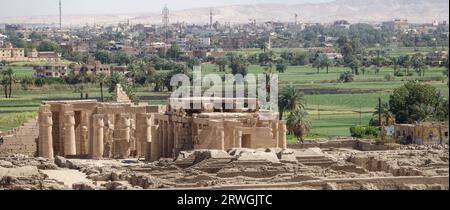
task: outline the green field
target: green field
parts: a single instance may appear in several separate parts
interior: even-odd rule
[[[279,54],[285,52],[301,53],[305,53],[309,51],[308,50],[307,48],[273,48],[270,50],[277,54]],[[257,48],[247,48],[243,49],[234,51],[231,52],[243,55],[248,55],[259,54],[265,52],[261,49]]]
[[[389,96],[393,89],[399,87],[409,80],[419,79],[427,82],[437,88],[448,97],[449,93],[447,81],[443,81],[443,68],[429,68],[426,72],[425,78],[414,75],[410,77],[397,77],[392,81],[386,81],[383,77],[387,74],[393,74],[393,70],[389,68],[382,68],[379,74],[370,71],[364,75],[355,76],[355,81],[351,83],[336,82],[340,74],[348,69],[340,67],[331,67],[328,74],[325,69],[317,73],[317,69],[307,66],[289,66],[286,72],[279,75],[279,82],[281,87],[288,84],[296,86],[299,90],[306,92],[307,107],[313,127],[307,138],[326,138],[349,135],[349,127],[358,124],[368,124],[380,96],[384,102],[389,100]],[[19,125],[29,118],[34,117],[37,109],[42,100],[79,99],[79,94],[74,92],[73,87],[66,85],[54,85],[38,88],[32,87],[24,91],[20,85],[16,84],[13,93],[13,99],[5,99],[2,91],[0,97],[0,130],[6,131]],[[139,87],[136,95],[147,98],[140,101],[155,105],[167,103],[162,97],[170,94],[153,92],[153,87]],[[100,91],[98,85],[90,84],[85,86],[90,98],[100,97]],[[203,75],[214,73],[222,75],[226,73],[218,72],[218,67],[213,64],[204,64],[202,70]],[[17,76],[31,76],[31,67],[13,67]],[[252,64],[249,68],[249,73],[257,74],[266,72],[265,67]],[[251,53],[259,49],[246,50],[241,53]],[[288,136],[289,142],[295,142],[294,137]],[[105,97],[110,97],[110,93],[105,93]],[[148,97],[155,97],[155,100],[149,100]]]
[[[384,50],[386,51],[388,56],[393,57],[397,57],[403,55],[412,55],[417,53],[426,54],[432,51],[441,50],[448,50],[448,46],[437,46],[436,48],[432,47],[420,47],[416,48],[412,47],[386,47],[370,48],[367,50],[375,50],[379,49]]]
[[[330,67],[327,74],[325,69],[320,70],[318,74],[316,69],[309,66],[289,66],[285,73],[279,74],[279,79],[282,84],[290,83],[295,84],[303,84],[308,83],[312,84],[317,83],[331,83],[337,81],[341,73],[345,72],[350,70],[348,68],[340,67]],[[367,73],[364,75],[362,74],[355,76],[355,82],[362,82],[366,81],[371,82],[380,81],[384,81],[385,75],[394,73],[394,70],[391,68],[382,68],[378,74],[375,74],[375,72],[369,68]],[[411,80],[415,79],[432,80],[441,79],[444,77],[442,73],[444,69],[442,68],[430,68],[426,70],[425,77],[420,77],[416,74],[410,77],[398,77],[395,79],[399,81],[404,80]],[[221,75],[226,74],[223,72],[219,72],[217,66],[213,64],[204,64],[202,67],[202,74],[206,74],[213,73]],[[252,74],[261,74],[265,72],[265,68],[258,65],[250,65],[248,72]],[[229,68],[225,71],[229,73],[231,70]],[[276,73],[274,68],[272,72]]]

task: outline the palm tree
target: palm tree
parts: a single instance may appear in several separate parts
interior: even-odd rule
[[[153,78],[153,82],[155,85],[154,90],[158,92],[160,92],[164,91],[164,86],[165,80],[167,75],[163,73],[158,73],[160,74],[156,74]]]
[[[74,93],[79,93],[80,95],[80,100],[83,100],[83,95],[85,88],[83,84],[78,84],[80,85],[76,85],[74,89]]]
[[[435,120],[435,112],[436,110],[434,106],[433,105],[425,104],[419,104],[412,107],[412,118],[417,121],[420,122],[431,121]]]
[[[326,56],[324,56],[322,60],[321,58],[321,66],[326,68],[327,75],[329,72],[329,68],[332,64],[332,61]]]
[[[293,111],[292,111],[288,117],[287,120],[287,128],[289,132],[294,134],[300,142],[304,143],[304,137],[310,130],[312,126],[310,121],[308,118],[308,114],[306,110],[304,109],[297,109]]]
[[[130,78],[133,85],[134,85],[136,81],[136,77],[138,69],[136,67],[133,63],[131,63],[127,65],[127,69],[128,71],[125,76],[128,78]]]
[[[96,79],[96,82],[100,85],[101,97],[101,101],[104,102],[104,98],[103,89],[104,84],[106,84],[107,80],[107,76],[103,73],[101,73],[97,75],[95,79]]]
[[[421,53],[413,55],[413,56],[411,60],[411,64],[412,66],[416,71],[419,75],[420,76],[425,76],[425,71],[426,67],[425,63],[421,54],[419,54]]]
[[[9,83],[8,82],[8,78],[4,76],[0,75],[1,76],[0,79],[0,85],[3,86],[5,97],[6,98],[8,98],[8,87]]]
[[[7,68],[9,69],[3,71],[2,74],[7,78],[7,82],[9,87],[9,90],[8,97],[11,98],[12,90],[12,85],[14,81],[13,76],[14,76],[14,72],[11,68]]]
[[[320,60],[323,60],[319,57],[317,57],[312,65],[313,67],[317,68],[317,72],[319,75],[320,71],[320,68],[322,68],[322,61]]]
[[[399,64],[399,59],[395,57],[391,57],[393,58],[390,58],[390,64],[394,71],[394,72],[398,70],[398,68],[399,70],[401,66]]]
[[[286,111],[291,111],[299,109],[304,109],[306,104],[306,102],[303,93],[297,90],[296,89],[295,87],[291,86],[287,86],[281,90],[281,93],[279,97],[279,106],[280,112],[279,119],[282,120],[283,118],[283,113]]]
[[[401,62],[402,68],[403,66],[406,70],[406,74],[409,75],[409,71],[411,67],[412,63],[411,61],[411,57],[409,55],[405,55],[407,56],[401,57]]]
[[[352,73],[353,74],[359,75],[359,69],[361,65],[360,61],[355,57],[353,56],[350,63],[349,64],[350,69],[351,67]]]
[[[378,122],[379,127],[380,126],[384,125],[388,126],[390,121],[391,122],[396,119],[395,118],[393,114],[391,113],[389,103],[387,102],[381,104],[381,107],[377,106],[376,105],[375,111],[373,114],[374,117],[378,117],[381,114],[382,121],[384,118],[384,122]]]

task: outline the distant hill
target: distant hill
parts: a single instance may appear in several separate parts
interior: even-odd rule
[[[449,21],[449,0],[336,0],[332,2],[322,3],[308,3],[291,5],[279,4],[238,5],[217,7],[213,8],[214,16],[214,21],[237,23],[246,23],[251,19],[255,19],[259,22],[270,21],[294,21],[294,14],[298,13],[298,20],[304,22],[310,22],[327,23],[342,19],[352,22],[379,22],[389,20],[396,18],[408,19],[411,23],[424,23],[436,20],[440,21],[444,20]],[[129,19],[134,23],[151,23],[158,24],[162,22],[162,18],[161,14],[121,14],[119,15],[72,15],[63,17],[65,25],[77,25],[97,23],[110,24],[128,20]],[[199,23],[209,23],[209,12],[210,8],[195,8],[176,11],[171,11],[170,22],[176,22]],[[0,23],[21,23],[48,24],[57,23],[58,19],[57,16],[35,16],[33,17],[8,17],[0,18]]]

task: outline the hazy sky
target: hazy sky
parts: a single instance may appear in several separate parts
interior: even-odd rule
[[[127,13],[138,12],[136,13],[156,12],[160,12],[165,3],[172,10],[176,10],[189,8],[219,6],[224,5],[247,4],[278,3],[290,4],[310,2],[328,2],[332,0],[62,0],[64,14],[104,14]],[[6,17],[11,16],[24,16],[47,15],[58,15],[58,0],[0,0],[0,16]]]

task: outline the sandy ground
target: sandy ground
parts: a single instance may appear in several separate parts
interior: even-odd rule
[[[77,170],[63,169],[59,170],[42,170],[43,173],[49,176],[50,179],[53,179],[64,183],[67,187],[71,187],[75,183],[83,182],[84,183],[92,183],[92,180],[88,179],[86,175],[86,174],[83,173]]]

